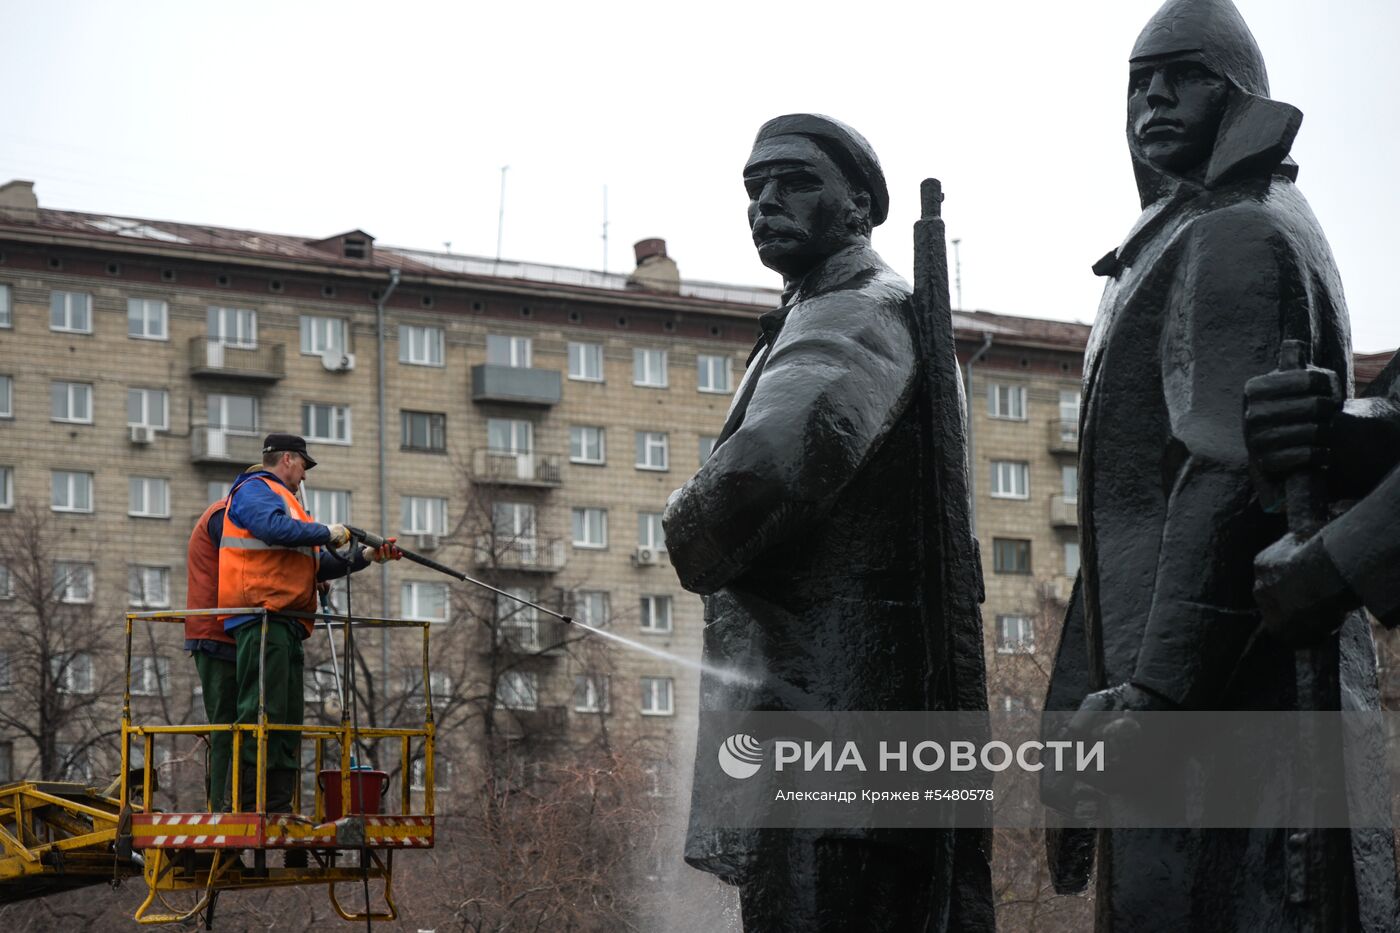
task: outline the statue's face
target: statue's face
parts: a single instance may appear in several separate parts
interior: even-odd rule
[[[810,138],[791,135],[762,140],[756,147],[743,173],[749,198],[748,217],[755,245],[763,264],[791,279],[802,275],[839,250],[863,238],[859,225],[869,210],[869,195],[853,191],[838,167]]]
[[[1179,175],[1190,174],[1208,160],[1214,146],[1229,94],[1229,82],[1214,73],[1195,54],[1183,54],[1132,63],[1128,103],[1129,130],[1143,155],[1158,168]]]

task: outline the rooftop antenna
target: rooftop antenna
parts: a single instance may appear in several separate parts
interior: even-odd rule
[[[961,238],[954,238],[950,241],[953,247],[954,254],[956,310],[962,310],[963,306],[962,300],[961,277],[960,248]]]
[[[451,241],[443,241],[444,249],[444,253],[451,253]]]
[[[497,263],[501,260],[501,253],[503,233],[506,174],[509,168],[508,164],[501,167],[500,195],[498,221],[498,232],[496,256]]]
[[[605,183],[603,187],[603,217],[601,238],[603,242],[603,263],[602,270],[606,275],[608,268],[608,248],[609,230],[608,207],[608,187]]]

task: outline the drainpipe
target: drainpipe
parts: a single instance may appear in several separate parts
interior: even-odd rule
[[[387,536],[389,529],[389,518],[387,496],[386,423],[386,379],[385,306],[400,282],[400,269],[391,269],[389,285],[376,303],[377,374],[376,396],[378,425],[377,440],[378,499],[379,503],[379,528],[381,536]],[[390,658],[387,629],[381,629],[381,675],[380,696],[386,696],[390,677]],[[380,619],[389,618],[389,562],[379,564],[381,595]]]
[[[982,344],[967,361],[964,372],[966,406],[966,446],[968,461],[968,474],[970,501],[969,506],[969,519],[974,536],[978,535],[976,516],[976,489],[977,485],[976,460],[974,450],[974,417],[972,389],[973,366],[988,352],[992,345],[993,339],[991,332],[984,332]]]

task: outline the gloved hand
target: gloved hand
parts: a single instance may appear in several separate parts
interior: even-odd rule
[[[344,546],[349,543],[351,535],[349,529],[343,524],[336,523],[327,526],[330,533],[330,546],[334,548],[339,548]]]
[[[377,548],[372,548],[367,546],[363,548],[363,556],[367,562],[380,563],[392,560],[396,561],[402,559],[403,553],[396,545],[396,538],[386,538],[384,544]]]

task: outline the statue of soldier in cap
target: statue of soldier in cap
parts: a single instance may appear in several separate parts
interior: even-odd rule
[[[1253,594],[1255,555],[1287,532],[1284,516],[1260,494],[1251,474],[1243,427],[1245,382],[1277,368],[1285,341],[1297,341],[1316,367],[1351,385],[1349,327],[1340,278],[1318,221],[1294,183],[1298,168],[1288,155],[1302,117],[1297,109],[1271,99],[1263,58],[1253,37],[1231,0],[1169,0],[1147,24],[1131,54],[1127,132],[1143,213],[1122,244],[1093,267],[1107,282],[1086,353],[1079,472],[1082,569],[1069,608],[1046,702],[1050,711],[1287,710],[1306,706],[1292,647],[1264,631]],[[1330,846],[1325,857],[1300,873],[1284,830],[1115,830],[1050,832],[1051,875],[1064,894],[1084,889],[1097,844],[1097,930],[1101,932],[1396,930],[1395,865],[1389,830],[1313,831],[1310,844]],[[1374,651],[1364,619],[1354,615],[1341,624],[1331,674],[1347,703],[1374,710],[1378,703]],[[1070,812],[1074,791],[1052,780],[1043,788],[1048,805]],[[1296,764],[1285,761],[1263,779],[1262,795]],[[1364,792],[1368,777],[1349,768],[1349,792]],[[1186,780],[1166,761],[1156,773],[1162,781]]]
[[[947,625],[923,584],[918,558],[920,445],[940,442],[922,435],[914,404],[925,365],[916,355],[909,287],[870,247],[871,230],[887,218],[888,194],[879,161],[866,139],[838,120],[793,113],[762,125],[743,173],[753,240],[763,263],[785,279],[782,306],[759,317],[761,334],[711,457],[671,499],[663,520],[669,554],[684,587],[705,597],[704,659],[711,668],[742,670],[751,679],[733,680],[702,674],[700,711],[839,711],[947,709],[956,705],[940,665],[960,669],[986,709],[980,638],[962,664],[949,664]],[[685,857],[690,864],[739,886],[744,927],[753,932],[992,930],[989,852],[975,830],[735,830],[697,794],[692,803]]]

